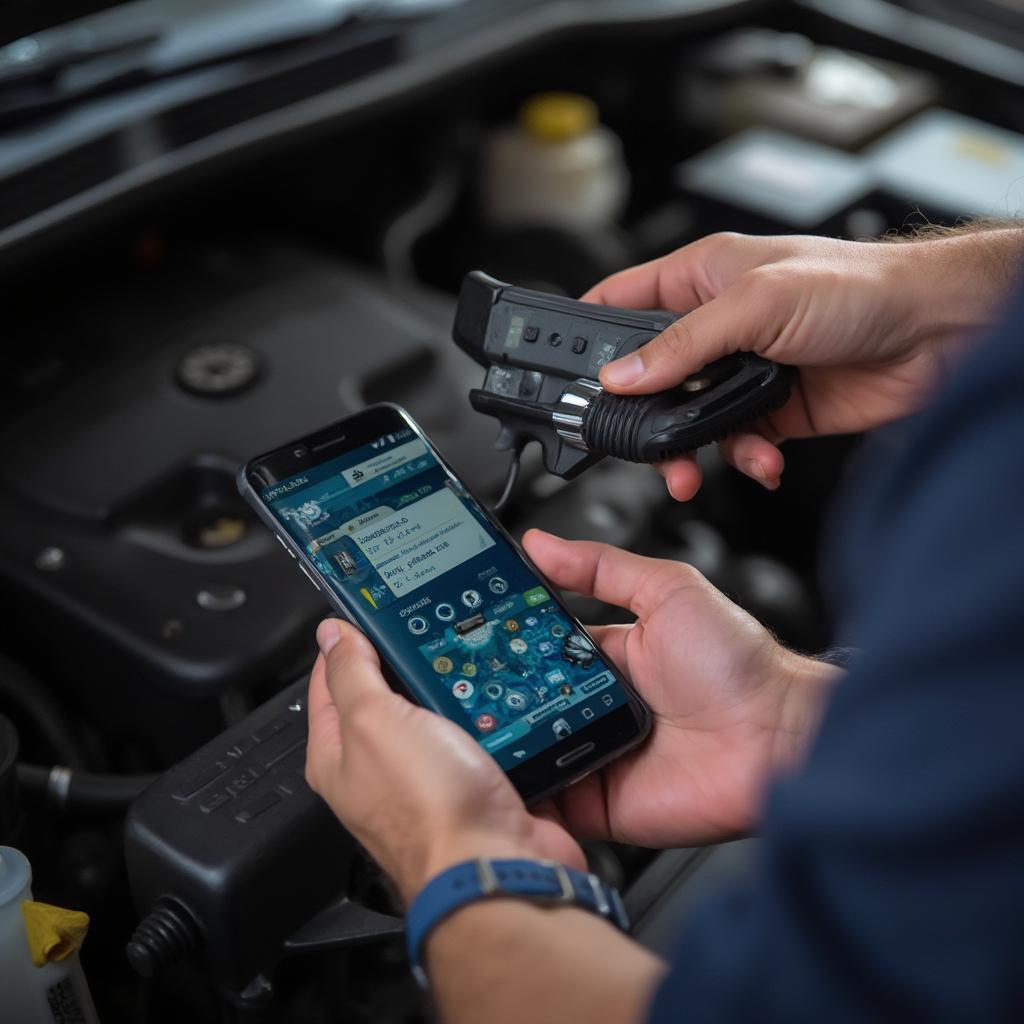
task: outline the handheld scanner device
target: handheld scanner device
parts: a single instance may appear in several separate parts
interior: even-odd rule
[[[597,378],[602,365],[642,347],[681,317],[667,311],[636,311],[596,305],[508,285],[475,270],[466,276],[461,289],[453,332],[454,342],[487,370],[483,387],[469,392],[473,408],[500,420],[497,449],[518,449],[531,439],[541,443],[546,470],[569,480],[607,455],[634,462],[655,463],[686,453],[725,437],[783,404],[788,397],[794,371],[750,353],[737,353],[712,362],[671,390],[651,395],[621,396],[605,392]]]

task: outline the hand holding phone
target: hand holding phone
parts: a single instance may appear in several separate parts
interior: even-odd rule
[[[458,478],[410,417],[396,406],[380,405],[250,461],[239,476],[242,493],[338,614],[359,626],[378,649],[388,681],[416,702],[455,722],[498,762],[525,800],[537,800],[564,787],[642,741],[650,729],[650,715],[640,699],[509,536]]]
[[[579,846],[559,823],[527,810],[508,779],[474,739],[453,722],[413,704],[387,687],[375,649],[358,630],[335,619],[322,623],[316,635],[323,653],[314,667],[309,691],[309,739],[306,776],[311,786],[360,841],[395,884],[407,904],[429,879],[453,864],[480,856],[552,860],[582,869],[586,863]]]

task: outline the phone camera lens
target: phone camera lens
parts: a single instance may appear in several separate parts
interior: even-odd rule
[[[295,458],[301,458],[305,457],[308,453],[308,449],[303,446],[299,446],[293,449],[293,454]]]

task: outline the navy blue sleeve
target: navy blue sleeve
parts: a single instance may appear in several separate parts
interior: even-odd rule
[[[936,402],[912,424],[898,455],[868,488],[872,498],[846,521],[841,559],[860,576],[842,633],[859,651],[837,692],[801,772],[773,785],[763,819],[763,857],[746,887],[706,906],[689,921],[650,1013],[650,1024],[773,1021],[1024,1021],[1024,294],[1015,301],[1004,326],[970,358]]]

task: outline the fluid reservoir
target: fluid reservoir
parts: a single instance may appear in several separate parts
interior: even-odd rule
[[[494,226],[513,227],[545,225],[584,229],[599,228],[612,223],[623,211],[629,192],[629,177],[618,135],[599,123],[597,107],[588,97],[570,93],[546,93],[529,98],[520,110],[517,124],[500,129],[486,142],[482,179],[482,198],[485,217]]]
[[[84,914],[34,902],[31,891],[31,870],[28,859],[17,849],[0,845],[0,1019],[16,1024],[55,1024],[60,1021],[78,1024],[96,1024],[97,1018],[77,952],[89,920]]]

